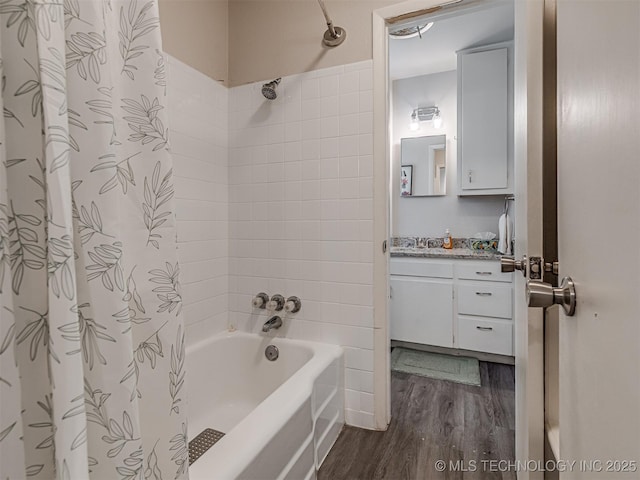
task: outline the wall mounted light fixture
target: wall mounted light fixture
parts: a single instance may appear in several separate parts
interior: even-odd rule
[[[419,107],[415,109],[411,113],[411,122],[409,125],[409,129],[415,132],[415,131],[420,129],[420,122],[426,122],[430,120],[433,122],[433,128],[440,128],[442,125],[442,118],[440,115],[440,110],[435,106],[431,107]]]
[[[411,131],[417,131],[420,127],[420,122],[427,121],[432,121],[434,128],[440,128],[442,125],[442,119],[440,115],[440,112],[437,106],[433,106],[431,107],[421,107],[414,109],[411,115],[411,121],[409,127]]]

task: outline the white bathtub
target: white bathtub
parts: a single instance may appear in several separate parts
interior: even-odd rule
[[[190,346],[187,350],[189,438],[193,438],[207,427],[224,432],[225,436],[189,467],[189,475],[192,480],[258,479],[263,480],[289,479],[293,480],[312,479],[338,435],[344,423],[343,390],[343,349],[337,346],[236,332],[226,332]],[[265,358],[265,348],[271,344],[278,346],[280,357],[272,362]]]

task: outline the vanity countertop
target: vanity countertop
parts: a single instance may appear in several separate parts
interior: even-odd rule
[[[503,256],[496,252],[491,252],[475,250],[468,248],[455,248],[449,249],[439,248],[409,247],[391,246],[390,251],[391,257],[408,257],[431,258],[456,259],[491,260],[498,260]]]

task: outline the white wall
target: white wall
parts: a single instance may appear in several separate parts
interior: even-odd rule
[[[457,152],[456,145],[457,117],[457,80],[456,70],[398,80],[392,82],[392,189],[392,236],[442,236],[448,227],[453,237],[468,237],[477,232],[488,231],[497,233],[499,217],[502,213],[504,202],[503,197],[483,197],[463,198],[457,196]],[[399,198],[400,149],[400,138],[446,134],[446,155],[447,195],[443,197],[429,197]],[[420,131],[414,132],[409,129],[410,116],[414,108],[434,105],[440,109],[443,122],[441,129],[435,129],[430,122],[422,122]]]
[[[169,69],[168,88],[170,123],[170,141],[174,164],[177,218],[178,258],[180,263],[184,315],[187,326],[187,342],[191,341],[207,333],[227,329],[228,310],[228,89],[192,68],[169,56]]]
[[[250,301],[259,291],[300,296],[303,309],[291,318],[284,318],[285,325],[272,335],[343,345],[346,350],[346,421],[351,425],[373,428],[373,257],[372,64],[371,60],[282,78],[276,101],[265,100],[260,91],[261,82],[232,88],[230,100],[230,295],[231,325],[246,331],[259,331],[268,317],[264,310],[252,311]]]

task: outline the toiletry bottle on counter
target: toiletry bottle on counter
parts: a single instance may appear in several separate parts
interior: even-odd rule
[[[449,229],[447,229],[445,233],[445,235],[443,239],[443,248],[448,249],[452,249],[452,240],[451,235]]]

